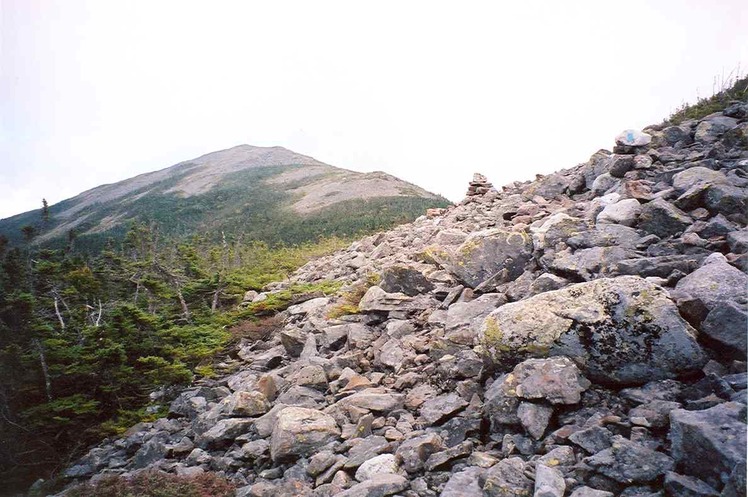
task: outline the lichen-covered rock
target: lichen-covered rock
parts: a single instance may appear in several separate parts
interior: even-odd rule
[[[391,293],[402,293],[409,296],[415,296],[423,293],[427,293],[434,289],[434,285],[419,271],[412,268],[400,266],[393,266],[385,269],[382,273],[382,280],[379,286],[386,292]]]
[[[636,483],[647,483],[655,480],[674,468],[674,460],[663,453],[658,452],[639,444],[626,439],[620,436],[615,436],[611,447],[584,459],[584,463],[592,467],[600,473],[619,482],[630,485]]]
[[[457,250],[449,254],[441,261],[442,265],[459,280],[470,287],[474,288],[490,278],[496,277],[496,283],[512,281],[524,272],[524,267],[531,257],[533,248],[532,240],[527,233],[520,231],[509,231],[498,229],[491,229],[471,234]]]
[[[340,429],[332,417],[317,410],[299,407],[287,407],[279,412],[272,434],[270,451],[273,461],[280,461],[288,459],[294,456],[308,455],[327,443],[337,439],[340,434]]]
[[[490,314],[484,321],[478,337],[488,360],[498,367],[527,356],[565,355],[578,364],[589,378],[599,382],[617,384],[639,384],[658,379],[671,378],[698,370],[708,359],[696,339],[694,330],[680,316],[677,309],[663,289],[641,278],[633,276],[623,276],[618,278],[600,279],[541,294],[516,303],[506,304]]]
[[[692,224],[693,220],[685,213],[671,204],[659,198],[644,205],[641,209],[639,217],[638,227],[647,232],[658,236],[662,238],[668,237],[682,232]]]
[[[515,497],[530,496],[533,491],[534,483],[525,474],[526,465],[524,461],[517,457],[500,460],[499,463],[489,469],[486,474],[486,480],[483,488],[484,494],[489,497]]]

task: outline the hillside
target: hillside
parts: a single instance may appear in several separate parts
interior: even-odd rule
[[[217,477],[236,487],[236,495],[492,497],[515,495],[598,497],[746,495],[746,348],[748,263],[748,102],[739,103],[700,118],[620,134],[612,151],[601,150],[575,168],[497,189],[477,174],[463,203],[391,230],[364,238],[339,251],[306,264],[285,281],[267,285],[253,300],[256,306],[292,292],[296,297],[274,307],[278,321],[272,330],[242,341],[226,364],[235,369],[228,376],[203,380],[175,396],[153,395],[153,406],[168,407],[168,416],[132,427],[124,437],[105,440],[64,472],[69,484],[96,478],[100,482],[69,490],[68,496],[91,496],[109,485],[140,489],[176,479],[197,487]],[[327,295],[293,290],[311,285],[343,286]]]
[[[33,226],[36,232],[35,243],[47,246],[66,246],[70,232],[74,233],[76,247],[90,251],[98,250],[110,238],[121,239],[133,222],[156,223],[162,236],[182,238],[197,234],[219,239],[222,232],[248,240],[260,240],[270,243],[299,243],[316,239],[320,236],[347,235],[389,227],[395,224],[412,220],[430,207],[444,207],[447,201],[418,187],[381,172],[360,173],[337,168],[280,147],[259,147],[240,145],[109,185],[103,185],[51,206],[48,221],[42,219],[40,209],[0,220],[0,234],[5,235],[13,246],[23,242],[23,226]]]

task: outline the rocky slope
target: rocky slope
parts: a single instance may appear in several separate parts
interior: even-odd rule
[[[36,226],[38,233],[36,243],[65,242],[69,231],[74,230],[78,237],[78,243],[96,248],[108,238],[121,236],[133,220],[156,221],[164,234],[178,236],[206,232],[246,233],[246,237],[274,241],[296,242],[316,239],[321,234],[349,234],[361,228],[358,218],[367,218],[378,227],[389,226],[402,217],[412,221],[424,208],[448,205],[447,201],[416,186],[381,172],[361,173],[337,168],[281,147],[239,146],[212,153],[161,170],[141,175],[110,185],[103,185],[51,206],[49,221],[42,222],[38,210],[0,220],[0,232],[17,244],[21,241],[21,228],[26,225]]]
[[[602,149],[576,168],[496,190],[478,175],[461,205],[431,212],[410,224],[357,241],[346,250],[307,264],[288,281],[268,287],[268,294],[296,283],[338,279],[347,284],[338,296],[311,296],[286,310],[284,325],[262,340],[243,343],[237,353],[235,374],[182,391],[170,404],[169,417],[133,427],[124,438],[105,441],[65,472],[72,481],[153,469],[190,475],[207,471],[221,472],[239,484],[239,496],[515,496],[736,496],[746,494],[746,330],[748,158],[748,104],[742,102],[701,120],[621,134],[612,153]]]

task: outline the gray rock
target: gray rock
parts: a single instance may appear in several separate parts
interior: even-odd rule
[[[598,278],[602,275],[612,275],[614,269],[619,261],[630,258],[634,255],[631,250],[616,246],[614,247],[595,247],[573,251],[569,248],[556,254],[549,265],[549,269],[558,273],[572,277],[589,281]]]
[[[337,494],[337,497],[383,497],[395,494],[408,488],[409,483],[405,477],[395,474],[379,474],[370,479],[355,485],[349,489]]]
[[[360,482],[371,479],[375,476],[381,474],[397,474],[399,470],[399,465],[394,455],[392,454],[381,454],[363,462],[356,472],[354,477]]]
[[[469,404],[455,392],[435,397],[424,402],[420,410],[420,415],[428,425],[436,424],[448,417],[461,410]]]
[[[673,456],[685,473],[702,479],[711,484],[720,485],[726,482],[736,465],[746,465],[746,405],[737,403],[729,402],[700,411],[689,411],[678,409],[670,412],[671,431],[670,436]]]
[[[440,497],[483,497],[483,491],[481,483],[481,479],[485,471],[482,467],[469,467],[453,474],[448,481],[441,492]]]
[[[621,260],[616,263],[616,273],[623,275],[635,275],[643,277],[655,276],[663,278],[666,278],[676,270],[681,272],[687,274],[697,269],[705,256],[697,254],[692,255],[670,255],[655,257],[645,257]]]
[[[133,457],[132,462],[132,469],[138,469],[143,468],[163,458],[167,452],[166,446],[160,440],[150,440],[140,447]]]
[[[271,457],[274,462],[286,460],[294,456],[306,455],[316,450],[320,447],[338,438],[340,434],[340,429],[332,417],[316,410],[298,407],[285,407],[278,415],[271,439]]]
[[[424,464],[425,471],[432,472],[443,467],[456,459],[468,457],[473,449],[473,443],[469,441],[465,441],[453,447],[431,454]]]
[[[495,284],[512,281],[524,272],[524,266],[531,259],[533,247],[531,238],[524,232],[517,232],[492,229],[471,234],[459,248],[452,253],[444,253],[440,262],[447,270],[463,283],[473,289],[490,278],[495,278]]]
[[[530,495],[533,490],[533,482],[525,476],[525,464],[523,460],[517,457],[502,460],[486,472],[486,480],[483,489],[485,497],[505,497]]]
[[[304,332],[297,328],[289,328],[281,331],[279,335],[281,342],[288,354],[292,357],[299,357],[306,343],[307,333]]]
[[[366,461],[389,449],[389,443],[383,436],[374,435],[361,440],[348,451],[348,459],[343,466],[347,469],[353,469],[358,467]]]
[[[580,401],[581,393],[590,386],[590,382],[582,376],[576,365],[566,357],[554,357],[546,359],[530,359],[526,360],[515,367],[508,382],[513,387],[517,397],[533,400],[543,399],[553,404],[575,404]]]
[[[643,206],[640,213],[638,227],[646,232],[654,234],[662,238],[665,238],[683,232],[691,225],[693,221],[687,214],[666,201],[659,198],[653,201],[648,203]]]
[[[674,460],[662,453],[653,450],[619,436],[615,436],[611,447],[584,459],[585,464],[593,468],[600,473],[619,482],[629,485],[637,483],[645,483],[653,481],[674,468]]]
[[[717,141],[724,133],[737,126],[738,121],[734,118],[723,116],[714,116],[703,120],[697,125],[694,136],[694,140],[698,143],[710,144]]]
[[[734,253],[739,254],[743,254],[748,252],[748,229],[744,229],[732,232],[727,235],[727,239],[730,249]]]
[[[613,493],[607,491],[599,490],[586,486],[582,486],[574,490],[570,497],[614,497]]]
[[[735,186],[728,184],[715,184],[709,186],[704,195],[704,204],[709,211],[714,214],[721,213],[729,219],[736,220],[745,224],[748,210],[748,189]]]
[[[414,296],[432,291],[435,286],[419,271],[410,267],[396,266],[392,266],[385,269],[382,273],[382,280],[379,286],[387,293],[401,293],[410,296]]]
[[[748,348],[746,342],[747,338],[746,333],[748,329],[748,312],[745,306],[741,306],[733,302],[726,302],[721,305],[713,308],[707,315],[706,319],[701,323],[701,332],[716,342],[725,350],[731,353],[737,358],[745,358]]]
[[[523,427],[530,436],[537,440],[541,439],[548,425],[553,414],[553,408],[549,406],[527,402],[521,402],[517,410],[517,415]]]
[[[236,391],[228,399],[225,412],[228,416],[235,417],[247,416],[251,417],[258,416],[265,414],[271,407],[269,401],[262,393],[255,391],[248,392],[244,391]]]
[[[633,157],[629,155],[613,155],[611,159],[610,169],[609,171],[610,175],[616,178],[623,178],[625,174],[629,171],[634,168],[635,162]]]
[[[618,185],[620,180],[608,173],[604,173],[595,178],[591,188],[591,190],[595,196],[605,194],[605,192]]]
[[[720,494],[714,488],[702,481],[696,478],[682,475],[672,472],[668,472],[665,476],[664,487],[668,495],[682,497],[718,497]]]
[[[543,455],[538,459],[538,463],[539,463],[552,467],[562,466],[561,467],[574,465],[576,462],[574,451],[570,446],[560,446],[551,450],[547,453]]]
[[[612,445],[611,439],[613,435],[610,431],[603,427],[595,425],[575,432],[568,437],[570,441],[579,446],[591,455],[602,451],[608,448]]]
[[[745,294],[745,290],[748,285],[748,275],[723,261],[705,262],[702,267],[678,281],[675,288],[674,295],[677,299],[682,311],[684,310],[681,301],[688,301],[688,298],[697,299],[703,306],[703,315],[690,316],[692,321],[700,321],[704,319],[709,311],[727,302],[732,301]],[[686,315],[690,314],[689,311],[685,311]]]
[[[417,436],[403,441],[396,451],[397,456],[401,459],[403,468],[409,473],[414,473],[423,469],[424,462],[428,459],[430,455],[443,449],[443,439],[435,433],[428,433],[428,434]]]
[[[607,205],[597,216],[596,223],[601,224],[619,224],[627,226],[633,226],[635,225],[642,210],[642,207],[639,201],[635,199],[624,199],[612,204]]]
[[[384,388],[367,388],[342,399],[334,405],[340,407],[353,406],[377,412],[389,412],[402,408],[405,398],[405,394],[387,392]]]
[[[344,345],[348,337],[349,330],[352,325],[348,324],[343,325],[337,325],[324,328],[322,334],[322,345],[329,350],[338,350]]]
[[[472,328],[479,324],[489,313],[505,302],[503,295],[493,293],[482,295],[474,300],[463,302],[457,302],[448,307],[447,311],[446,330],[449,331],[466,328]]]
[[[552,273],[543,273],[535,279],[530,286],[530,296],[535,295],[549,291],[556,290],[567,286],[570,282],[565,278],[556,275]]]
[[[667,427],[669,423],[669,415],[672,410],[680,408],[681,404],[677,402],[657,400],[641,405],[629,411],[628,416],[633,424],[658,429]]]
[[[538,464],[536,468],[535,477],[535,488],[533,497],[563,497],[566,489],[566,484],[562,473],[558,470],[542,464]]]
[[[704,167],[699,166],[689,168],[674,175],[672,179],[672,183],[674,188],[678,194],[682,194],[695,186],[700,185],[718,184],[726,183],[727,179],[723,172]]]
[[[359,304],[359,310],[362,312],[387,312],[408,309],[413,299],[405,294],[399,293],[388,293],[377,286],[372,286],[364,295]]]
[[[635,276],[622,276],[617,278],[596,280],[541,294],[516,303],[506,304],[490,314],[484,321],[479,338],[488,360],[498,365],[529,355],[566,355],[582,367],[586,375],[596,381],[618,384],[642,384],[648,381],[674,377],[697,370],[708,360],[695,338],[695,332],[680,316],[677,309],[663,289]]]
[[[231,444],[235,438],[247,432],[252,426],[255,420],[244,418],[229,418],[220,420],[207,431],[198,436],[195,441],[198,446],[204,449],[212,449],[225,447]]]

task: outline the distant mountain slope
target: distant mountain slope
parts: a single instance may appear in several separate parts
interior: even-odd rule
[[[412,220],[428,208],[445,206],[449,201],[383,172],[360,173],[334,167],[281,147],[259,147],[240,145],[229,149],[215,152],[157,171],[140,175],[114,184],[100,186],[50,207],[49,221],[43,221],[40,210],[27,212],[0,221],[0,230],[14,245],[23,242],[21,228],[30,225],[36,229],[35,243],[58,245],[65,243],[72,229],[79,247],[94,249],[101,246],[108,238],[121,238],[133,221],[156,222],[163,235],[180,237],[201,234],[219,236],[225,232],[274,243],[278,242],[295,243],[313,239],[321,235],[340,235],[381,228]]]

